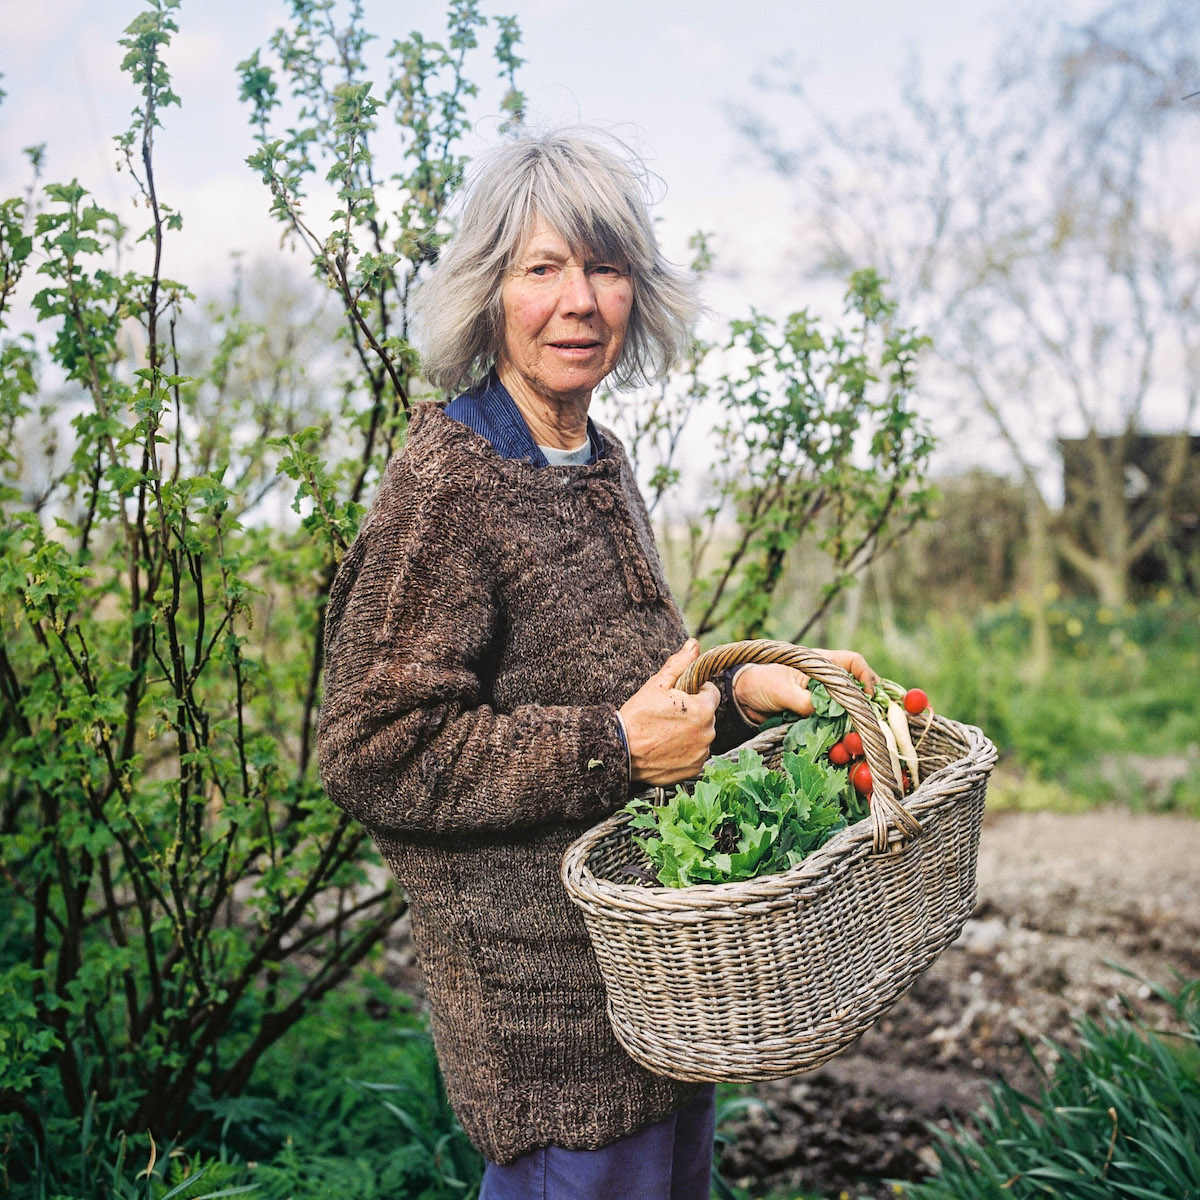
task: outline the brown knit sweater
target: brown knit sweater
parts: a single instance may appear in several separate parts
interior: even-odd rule
[[[604,1011],[604,991],[584,926],[558,879],[561,856],[570,842],[628,799],[627,764],[615,712],[684,641],[685,625],[665,584],[648,517],[620,442],[606,429],[607,453],[592,465],[544,468],[500,457],[486,440],[427,403],[414,411],[406,446],[389,464],[377,498],[337,575],[327,610],[325,690],[317,742],[322,779],[330,799],[364,823],[409,897],[414,939],[429,991],[434,1039],[452,1105],[475,1146],[500,1164],[538,1146],[597,1148],[669,1114],[695,1095],[698,1087],[651,1074],[634,1063],[615,1040]]]

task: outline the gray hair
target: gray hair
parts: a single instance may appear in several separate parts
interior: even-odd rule
[[[633,284],[633,302],[623,348],[609,381],[615,388],[661,379],[687,349],[690,328],[698,312],[693,278],[664,258],[655,238],[648,210],[650,201],[644,165],[618,138],[593,128],[578,126],[516,138],[478,159],[467,182],[456,232],[442,249],[436,267],[415,293],[413,313],[423,378],[451,396],[478,384],[489,373],[505,337],[501,293],[506,274],[539,219],[545,221],[574,250],[627,265]]]

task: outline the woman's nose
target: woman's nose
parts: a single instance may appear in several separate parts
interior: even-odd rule
[[[583,267],[569,266],[563,271],[559,303],[561,311],[574,315],[581,315],[591,313],[596,307],[595,290],[591,279]]]

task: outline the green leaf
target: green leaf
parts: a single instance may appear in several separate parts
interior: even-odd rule
[[[634,836],[634,840],[656,867],[659,882],[665,886],[685,886],[691,882],[728,882],[789,869],[848,823],[840,802],[845,793],[845,774],[828,764],[823,752],[839,722],[822,719],[807,723],[798,749],[783,752],[780,771],[767,767],[758,752],[743,746],[736,760],[713,759],[691,789],[681,787],[660,807],[637,798],[626,806],[633,827],[657,836]],[[806,739],[821,747],[814,753],[805,748]]]

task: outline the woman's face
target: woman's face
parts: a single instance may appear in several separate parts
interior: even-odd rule
[[[613,369],[621,353],[633,300],[632,280],[624,263],[577,256],[557,233],[539,220],[507,275],[501,293],[505,323],[504,343],[497,360],[500,374],[552,401],[586,401],[597,384]]]

